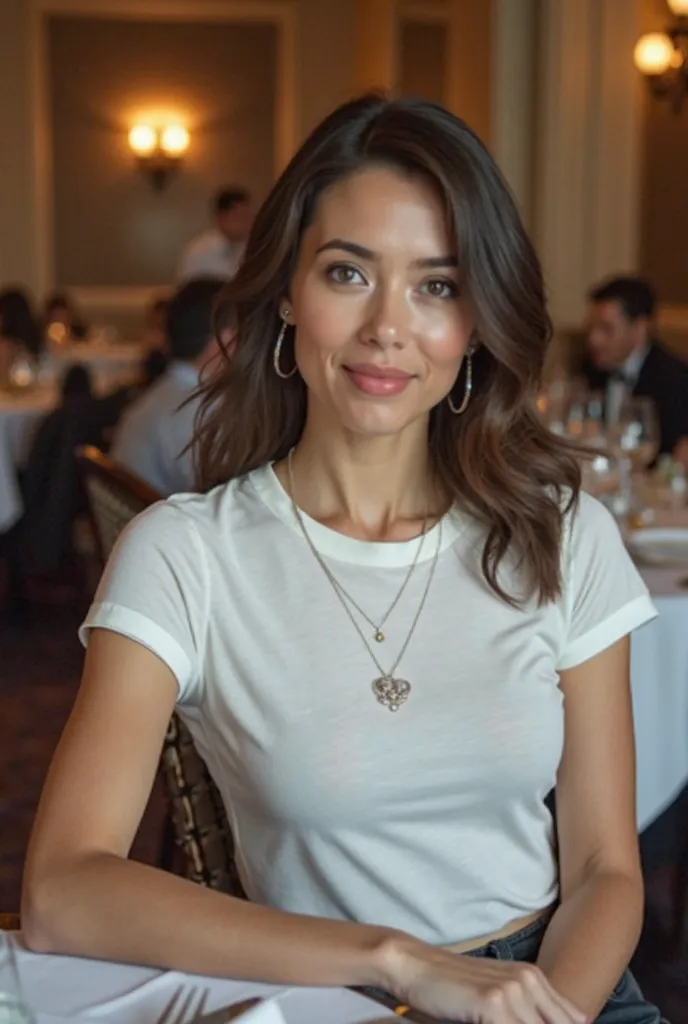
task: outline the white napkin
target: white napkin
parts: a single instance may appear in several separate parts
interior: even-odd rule
[[[276,998],[265,1000],[240,1015],[240,1021],[244,1024],[287,1024],[284,1016]]]

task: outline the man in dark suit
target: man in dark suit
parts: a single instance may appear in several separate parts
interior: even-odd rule
[[[582,369],[591,389],[603,392],[607,411],[618,407],[626,394],[649,397],[654,401],[658,414],[660,430],[660,452],[681,454],[688,443],[688,364],[665,350],[657,343],[652,334],[656,297],[653,288],[643,279],[629,276],[609,279],[590,291],[588,358]]]

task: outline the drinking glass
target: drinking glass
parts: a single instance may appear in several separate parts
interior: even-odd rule
[[[36,1020],[22,992],[16,965],[13,948],[6,933],[0,931],[0,1024],[36,1024]]]
[[[658,418],[654,403],[650,398],[627,396],[607,422],[607,434],[611,450],[618,459],[620,476],[618,507],[625,509],[625,515],[641,515],[645,513],[645,503],[641,493],[643,489],[638,486],[640,474],[647,469],[657,456],[660,439]]]
[[[659,426],[656,408],[653,401],[648,397],[628,397],[621,402],[617,415],[608,424],[610,441],[619,458],[628,460],[633,471],[641,471],[647,469],[657,456],[660,442]]]

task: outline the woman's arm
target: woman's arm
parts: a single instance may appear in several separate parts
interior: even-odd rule
[[[556,989],[595,1019],[628,964],[638,940],[643,914],[643,887],[636,828],[634,743],[629,681],[629,641],[628,636],[585,663],[560,673],[565,705],[565,747],[557,784],[556,799],[561,881],[561,903],[548,928],[537,962]]]
[[[378,967],[390,930],[285,914],[224,895],[162,871],[126,859],[151,790],[165,732],[177,696],[177,683],[165,664],[139,644],[114,633],[97,629],[92,632],[81,690],[49,772],[32,835],[25,872],[22,902],[22,927],[32,949],[175,968],[191,972],[299,984],[379,984],[383,972]]]

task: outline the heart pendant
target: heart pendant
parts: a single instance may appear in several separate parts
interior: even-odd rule
[[[372,688],[379,703],[388,708],[389,711],[395,712],[407,701],[411,690],[411,685],[408,681],[388,676],[382,676],[373,681]]]

